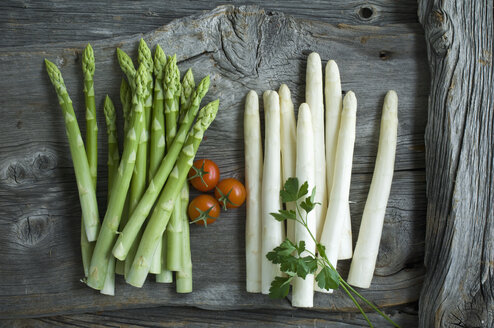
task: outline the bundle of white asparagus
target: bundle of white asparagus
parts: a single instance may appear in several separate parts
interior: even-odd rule
[[[264,154],[262,149],[261,130],[258,94],[251,90],[246,97],[244,120],[245,154],[245,178],[247,194],[246,249],[246,287],[248,292],[268,294],[273,280],[280,275],[280,267],[266,259],[266,254],[282,243],[285,237],[297,245],[301,241],[305,241],[305,252],[316,254],[316,246],[310,235],[317,236],[317,242],[325,246],[327,259],[335,269],[339,260],[352,258],[352,231],[349,202],[349,197],[356,125],[357,99],[352,91],[347,92],[343,99],[339,71],[336,61],[330,60],[326,63],[324,83],[320,56],[316,52],[308,55],[306,75],[306,101],[299,106],[297,123],[289,88],[283,83],[278,92],[270,90],[264,92],[263,97],[265,125]],[[362,288],[368,288],[371,282],[377,257],[386,207],[393,177],[397,132],[397,94],[390,90],[385,97],[382,116],[379,144],[374,173],[363,215],[347,283]],[[301,182],[307,182],[310,190],[316,188],[315,201],[320,204],[306,216],[308,229],[294,220],[288,220],[286,226],[271,215],[281,210],[280,189],[289,177],[296,177]],[[314,274],[308,274],[304,279],[297,277],[293,280],[292,305],[298,307],[312,307],[314,291],[332,292],[318,288],[314,281]],[[296,204],[286,203],[286,210],[293,210]]]

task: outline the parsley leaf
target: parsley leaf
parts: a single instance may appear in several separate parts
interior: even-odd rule
[[[301,198],[307,194],[308,192],[308,181],[304,182],[300,188],[297,193],[297,200]]]
[[[314,273],[317,269],[317,259],[311,256],[306,256],[297,259],[297,269],[296,273],[300,278],[305,279],[308,274]]]
[[[320,256],[320,257],[325,258],[327,258],[327,256],[325,252],[325,248],[326,249],[324,245],[317,243],[316,246],[317,251]]]
[[[269,292],[269,296],[274,299],[277,298],[283,298],[287,296],[289,292],[290,287],[290,283],[293,277],[289,276],[290,277],[281,277],[277,276],[271,283],[271,286]]]
[[[286,258],[291,256],[292,253],[297,250],[297,246],[290,241],[291,240],[285,239],[280,246],[277,247],[272,250],[274,251],[268,252],[266,256],[268,260],[275,264],[280,264],[287,260],[286,259]]]
[[[274,213],[274,212],[269,214],[272,216],[278,221],[282,222],[286,220],[286,217],[280,213]]]
[[[295,201],[297,200],[297,195],[299,188],[298,189],[299,184],[298,180],[299,179],[291,177],[293,178],[288,178],[282,190],[280,190],[280,196],[283,202],[285,203]]]
[[[334,270],[330,269],[328,266],[324,266],[319,273],[315,278],[320,288],[323,289],[329,290],[330,289],[337,289],[339,286],[339,277],[338,273]]]
[[[268,260],[275,264],[280,264],[280,270],[285,273],[291,276],[296,275],[303,279],[309,274],[314,273],[317,269],[317,259],[311,256],[299,257],[305,250],[305,241],[300,241],[298,245],[293,244],[290,240],[287,239],[272,251],[267,254]],[[297,251],[298,256],[293,255]]]
[[[303,251],[305,251],[305,241],[301,240],[298,245],[296,249],[297,249],[297,252],[299,256],[300,256]]]
[[[296,212],[293,210],[281,210],[279,211],[286,219],[295,220],[296,220]]]
[[[307,213],[311,212],[314,208],[316,204],[321,204],[316,202],[315,201],[315,196],[316,190],[315,186],[312,190],[311,196],[307,197],[304,201],[300,203],[300,207],[302,207],[305,211]]]

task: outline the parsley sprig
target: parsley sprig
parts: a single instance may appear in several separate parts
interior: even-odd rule
[[[297,178],[289,178],[280,192],[280,196],[283,203],[287,203],[292,202],[296,205],[294,210],[281,210],[277,213],[270,213],[277,221],[294,220],[305,227],[316,245],[318,256],[305,248],[305,242],[301,241],[297,244],[286,238],[281,244],[266,255],[272,263],[280,265],[280,270],[286,275],[275,277],[271,284],[269,295],[272,298],[283,298],[288,295],[290,288],[290,283],[296,276],[305,279],[308,274],[316,274],[315,279],[319,287],[326,290],[342,288],[351,299],[368,323],[369,327],[373,327],[368,317],[355,297],[360,299],[389,322],[395,327],[400,327],[395,322],[359,293],[344,280],[327,258],[324,245],[318,243],[312,232],[308,227],[307,216],[319,203],[315,202],[315,187],[309,196],[308,183],[304,182],[299,188],[299,182]]]

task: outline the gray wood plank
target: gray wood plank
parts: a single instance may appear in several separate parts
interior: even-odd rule
[[[169,0],[165,2],[160,0],[138,1],[100,1],[96,0],[78,1],[6,0],[0,2],[0,29],[5,31],[0,40],[0,46],[11,46],[51,43],[69,40],[80,41],[95,40],[148,32],[169,23],[175,18],[196,14],[201,11],[210,10],[221,4],[241,5],[247,2],[238,0],[218,1],[201,0],[187,1]],[[303,4],[296,0],[279,0],[266,2],[258,0],[252,0],[248,4],[258,4],[270,11],[282,11],[300,18],[318,19],[327,22],[335,22],[353,25],[366,25],[371,26],[392,24],[413,23],[417,22],[416,10],[417,6],[416,2],[407,0],[375,0],[371,2],[356,0],[310,1]]]
[[[0,322],[0,328],[34,328],[57,327],[85,327],[89,326],[97,328],[110,327],[263,327],[270,327],[274,328],[289,327],[305,328],[314,327],[331,327],[354,328],[366,326],[366,322],[360,314],[354,313],[336,313],[298,309],[293,311],[283,310],[272,311],[259,309],[253,310],[208,311],[194,308],[156,307],[157,308],[124,310],[90,314],[82,314],[67,316],[58,316],[47,318],[8,320]],[[398,308],[390,308],[385,310],[386,314],[402,327],[417,327],[417,312],[416,303],[410,306]],[[369,318],[376,327],[385,327],[390,325],[376,313],[369,313]]]
[[[457,2],[420,0],[419,18],[425,29],[432,80],[429,102],[428,122],[425,138],[426,143],[428,206],[425,262],[427,274],[420,301],[420,326],[425,327],[494,327],[494,213],[493,209],[494,197],[493,159],[494,155],[494,113],[493,109],[494,85],[492,58],[494,38],[493,33],[493,1],[467,1]]]
[[[144,36],[151,45],[159,43],[168,54],[177,53],[182,71],[192,66],[197,78],[211,73],[212,87],[206,101],[219,97],[221,110],[200,149],[198,157],[208,156],[219,163],[223,176],[233,176],[243,179],[242,107],[245,94],[250,87],[260,92],[286,82],[292,90],[295,103],[300,104],[303,98],[305,58],[312,51],[319,51],[324,61],[335,57],[341,68],[344,90],[354,90],[359,100],[359,120],[352,191],[355,235],[369,184],[377,147],[378,124],[384,93],[394,87],[400,96],[400,128],[395,178],[376,277],[372,288],[362,293],[382,307],[412,302],[418,299],[424,272],[421,262],[423,254],[425,194],[423,132],[428,88],[424,81],[428,79],[423,38],[418,23],[368,28],[348,25],[334,25],[299,19],[277,13],[267,13],[251,7],[237,9],[223,7],[201,16],[176,21]],[[265,296],[248,294],[244,291],[243,223],[246,215],[243,210],[227,212],[219,223],[207,230],[193,229],[191,238],[194,258],[195,292],[190,295],[176,295],[173,287],[148,283],[143,289],[135,289],[118,281],[116,298],[102,296],[79,283],[81,268],[78,244],[80,213],[71,162],[57,101],[44,70],[42,58],[48,57],[60,65],[80,119],[84,116],[79,54],[85,43],[75,41],[43,46],[26,46],[3,48],[0,52],[0,66],[4,77],[0,83],[0,89],[27,90],[23,93],[9,93],[2,98],[0,127],[3,132],[0,156],[0,210],[0,262],[0,317],[34,316],[153,305],[189,305],[209,309],[262,308],[289,309],[288,300],[272,301]],[[97,103],[101,104],[106,91],[116,100],[121,75],[114,53],[116,45],[134,54],[139,36],[92,42],[97,60],[96,86]],[[354,306],[338,291],[333,297],[317,294],[316,309],[336,311],[354,311]],[[99,191],[101,209],[105,203],[106,168],[101,164],[99,175],[103,185]],[[98,112],[98,124],[103,127],[103,114]],[[106,145],[100,149],[100,158],[104,158]],[[349,263],[342,263],[341,270],[346,271]],[[410,241],[411,245],[399,244],[400,240]],[[100,138],[105,130],[100,127]]]

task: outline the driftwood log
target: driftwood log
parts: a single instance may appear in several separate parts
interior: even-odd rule
[[[395,177],[374,284],[364,295],[382,307],[406,304],[417,300],[422,285],[426,203],[425,196],[424,132],[428,91],[428,76],[424,39],[419,25],[406,19],[400,22],[383,11],[383,20],[394,25],[366,27],[347,24],[334,25],[292,17],[251,7],[222,7],[204,15],[178,20],[151,33],[92,42],[97,58],[96,93],[100,105],[106,92],[117,100],[120,74],[114,52],[117,45],[134,55],[138,39],[142,36],[152,45],[159,43],[168,54],[177,53],[182,71],[192,66],[198,78],[210,73],[214,81],[209,99],[220,97],[222,111],[208,133],[199,155],[217,159],[224,176],[243,177],[243,155],[241,115],[244,95],[251,88],[261,92],[285,82],[290,86],[296,106],[303,101],[305,58],[312,51],[319,51],[324,61],[334,57],[341,66],[344,91],[354,89],[359,100],[359,122],[352,187],[353,231],[356,236],[377,150],[378,123],[384,94],[389,89],[396,89],[400,97],[400,129]],[[289,309],[288,301],[274,302],[263,296],[244,293],[243,211],[227,212],[223,221],[207,230],[194,229],[192,233],[195,292],[191,295],[176,295],[173,287],[149,283],[142,289],[135,289],[118,280],[116,297],[111,298],[100,295],[79,283],[81,268],[78,244],[80,212],[70,157],[56,98],[43,68],[43,57],[54,60],[61,68],[74,101],[79,119],[83,120],[82,80],[80,70],[80,53],[86,42],[70,41],[67,34],[55,35],[61,43],[12,46],[24,43],[13,34],[3,42],[5,47],[0,51],[1,90],[13,90],[4,95],[0,109],[2,137],[0,157],[0,268],[0,318],[27,317],[157,305],[188,305],[211,309],[253,309],[258,308]],[[333,297],[316,295],[316,310],[354,311],[353,304],[339,292]],[[106,175],[105,160],[106,144],[100,147],[100,207],[104,208]],[[335,315],[323,318],[360,325],[354,315]],[[104,117],[99,112],[100,138],[104,141]],[[397,312],[404,324],[414,320]],[[349,264],[343,262],[340,268],[345,276]],[[263,314],[258,311],[258,319],[263,321]]]
[[[420,300],[420,327],[494,327],[494,321],[494,106],[494,75],[492,58],[494,37],[493,30],[493,1],[444,1],[420,0],[418,13],[425,30],[431,74],[431,85],[427,127],[425,136],[426,150],[428,207],[425,263],[427,272]]]

